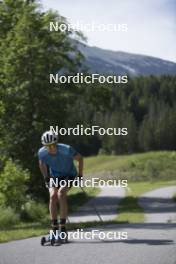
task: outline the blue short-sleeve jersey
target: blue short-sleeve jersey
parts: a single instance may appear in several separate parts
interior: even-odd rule
[[[72,177],[76,177],[77,173],[73,160],[73,157],[78,154],[76,150],[70,146],[65,144],[57,144],[57,153],[55,154],[50,154],[45,146],[39,149],[38,154],[39,160],[40,160],[49,167],[50,175],[53,177],[68,177],[66,176]]]

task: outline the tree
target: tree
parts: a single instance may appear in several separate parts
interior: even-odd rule
[[[4,0],[0,6],[1,26],[0,31],[1,35],[0,46],[0,61],[2,66],[0,70],[0,95],[3,101],[3,113],[1,110],[1,127],[3,144],[10,157],[20,160],[25,168],[29,168],[32,173],[31,184],[31,188],[38,189],[37,183],[41,182],[36,180],[36,174],[38,173],[36,155],[37,150],[40,145],[40,136],[43,131],[49,129],[49,126],[55,122],[65,124],[69,108],[72,105],[76,96],[76,87],[71,84],[68,90],[60,85],[53,85],[49,84],[49,74],[59,72],[62,68],[72,73],[80,65],[81,55],[76,46],[71,39],[71,32],[49,32],[48,28],[50,21],[59,21],[66,24],[66,20],[57,13],[52,11],[42,12],[39,8],[36,1],[26,1],[18,0],[14,1],[8,0]]]

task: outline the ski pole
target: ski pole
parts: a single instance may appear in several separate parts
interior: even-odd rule
[[[91,204],[94,209],[94,210],[96,213],[100,221],[103,222],[103,220],[98,211],[94,203],[92,201]],[[86,196],[87,194],[83,187],[81,185],[80,187],[81,189]]]

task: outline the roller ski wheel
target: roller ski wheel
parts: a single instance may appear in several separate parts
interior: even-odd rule
[[[53,238],[49,240],[51,241],[50,242],[51,246],[57,246],[61,245],[61,241],[59,237],[58,239]]]
[[[46,238],[44,237],[42,237],[41,240],[41,245],[44,246],[46,242]]]
[[[50,240],[49,237],[42,237],[41,240],[41,246],[45,246],[47,243],[47,245],[50,244]]]
[[[55,239],[53,237],[50,241],[51,246],[54,246],[55,244]]]
[[[41,240],[41,245],[43,246],[48,245],[55,246],[55,245],[59,246],[61,243],[61,242],[60,238],[56,239],[54,238],[50,238],[50,236],[46,237],[42,237]]]

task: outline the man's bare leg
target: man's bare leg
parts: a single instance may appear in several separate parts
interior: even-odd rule
[[[61,232],[67,231],[66,230],[66,226],[65,228],[66,223],[66,219],[68,214],[68,210],[67,197],[67,192],[68,192],[70,188],[66,186],[67,187],[60,187],[60,188],[58,192],[59,201],[60,205],[60,228]]]
[[[49,208],[51,220],[57,219],[57,209],[58,193],[58,189],[56,188],[51,188],[49,189],[50,195],[50,197]]]
[[[53,231],[55,234],[56,235],[57,235],[58,225],[57,214],[57,210],[58,194],[58,189],[53,187],[49,189],[50,195],[49,209],[50,213],[51,221],[51,227]]]

